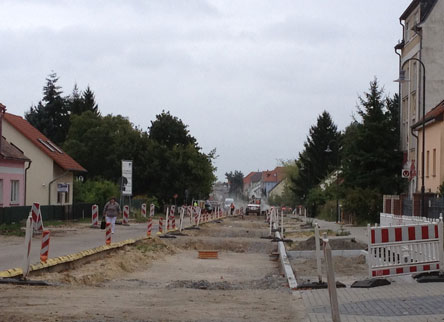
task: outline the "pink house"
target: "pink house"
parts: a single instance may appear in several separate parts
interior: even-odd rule
[[[20,149],[6,141],[6,139],[1,135],[0,144],[0,207],[21,206],[25,205],[26,183],[26,170],[25,165],[29,167],[31,160],[25,156],[23,152]],[[0,103],[0,136],[2,128],[1,123],[6,107]]]

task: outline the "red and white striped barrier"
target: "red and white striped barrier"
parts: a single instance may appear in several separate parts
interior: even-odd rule
[[[152,226],[152,219],[151,215],[148,219],[147,232],[147,236],[149,237],[151,236]]]
[[[111,223],[106,223],[105,235],[106,239],[106,245],[110,245],[111,243]]]
[[[181,207],[180,209],[180,213],[179,228],[179,232],[181,232],[183,228],[183,223],[186,209],[185,207]]]
[[[369,277],[402,275],[422,272],[437,271],[443,268],[443,262],[444,258],[443,249],[443,221],[436,223],[403,226],[381,227],[372,227],[368,226],[368,257]]]
[[[49,249],[50,235],[50,231],[48,230],[44,230],[42,233],[42,241],[40,253],[40,260],[45,263],[46,263],[47,259],[48,259]]]
[[[43,224],[41,212],[39,203],[33,203],[32,208],[31,207],[33,226],[34,232],[39,232],[43,231]]]
[[[163,232],[163,221],[162,217],[159,217],[158,228],[158,234],[162,234]]]
[[[170,226],[170,216],[169,211],[170,213],[169,207],[167,207],[166,214],[165,222],[166,226],[166,230],[167,232],[169,231],[171,227]]]
[[[129,206],[127,205],[125,205],[123,211],[123,217],[122,224],[126,226],[129,226]]]
[[[92,205],[92,224],[91,226],[95,228],[99,228],[99,223],[98,216],[99,218],[98,209],[98,205]]]
[[[141,216],[145,218],[146,218],[146,205],[144,202],[141,206]]]
[[[150,211],[149,216],[152,217],[154,216],[155,212],[155,206],[156,205],[152,204],[150,206]]]
[[[25,243],[25,251],[23,265],[22,269],[23,273],[23,277],[25,280],[29,272],[30,262],[30,256],[32,239],[33,231],[33,223],[32,214],[30,214],[26,222]]]
[[[170,209],[170,218],[172,225],[172,230],[176,230],[175,215],[175,207],[173,204]]]

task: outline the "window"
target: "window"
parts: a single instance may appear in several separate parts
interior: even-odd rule
[[[429,160],[430,162],[429,157],[430,152],[428,149],[426,152],[426,177],[429,177]]]
[[[436,174],[436,149],[433,149],[433,153],[432,158],[433,158],[432,163],[432,174],[435,178]]]
[[[64,184],[60,185],[59,183],[58,187],[57,198],[57,203],[61,204],[68,203],[69,203],[69,184]]]
[[[18,204],[19,202],[19,181],[17,180],[11,180],[11,198],[10,200],[11,204]]]

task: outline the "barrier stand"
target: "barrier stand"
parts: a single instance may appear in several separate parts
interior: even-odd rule
[[[185,212],[185,208],[183,206],[180,212],[180,218],[179,227],[179,231],[180,233],[183,229],[183,224]]]
[[[194,207],[193,205],[193,208],[194,222],[196,226],[198,223],[198,216],[197,207]]]
[[[327,269],[327,281],[330,301],[331,309],[331,313],[333,322],[339,322],[341,321],[339,312],[339,308],[337,295],[336,284],[334,269],[332,257],[331,247],[327,238],[327,234],[324,233],[323,243],[324,253]]]
[[[141,216],[145,218],[146,218],[146,205],[144,202],[141,206]]]
[[[274,209],[272,208],[270,216],[270,220],[269,221],[270,223],[269,236],[272,237],[272,229],[273,219],[274,213]]]
[[[25,250],[23,266],[22,270],[23,272],[23,277],[25,280],[29,272],[30,262],[30,256],[32,239],[33,231],[33,221],[32,212],[28,217],[26,222],[25,243]]]
[[[91,228],[99,228],[99,223],[98,216],[99,218],[98,211],[98,205],[94,204],[96,205],[92,205],[92,221]]]
[[[155,212],[155,206],[156,205],[152,204],[150,206],[150,211],[149,216],[152,217],[154,216]]]
[[[167,233],[170,229],[170,223],[169,210],[170,212],[169,207],[167,207],[166,214],[165,222],[166,226],[166,231]]]
[[[320,243],[319,228],[320,228],[317,222],[314,223],[315,227],[315,233],[316,253],[317,269],[318,279],[319,283],[322,283],[322,275],[321,258]]]
[[[123,220],[122,224],[125,226],[129,226],[129,206],[127,205],[124,206],[123,215]]]
[[[41,212],[39,203],[33,203],[32,208],[31,207],[33,226],[34,232],[40,232],[44,230]]]
[[[201,208],[199,207],[197,207],[197,211],[198,215],[197,220],[197,228],[199,228],[199,226],[201,218]]]
[[[170,216],[172,225],[172,229],[173,231],[176,230],[175,215],[175,208],[177,208],[173,205],[174,206],[171,206],[170,212]]]
[[[46,262],[48,258],[49,249],[50,235],[50,231],[48,230],[44,230],[42,233],[42,241],[40,253],[40,258],[41,262],[47,263]]]
[[[151,236],[152,226],[152,218],[150,215],[148,219],[147,232],[147,236],[149,237]]]
[[[162,217],[159,217],[158,229],[158,233],[156,234],[160,235],[163,234],[163,221]]]
[[[281,238],[284,239],[284,222],[283,217],[284,219],[284,214],[282,210],[281,212]]]
[[[111,223],[107,222],[109,223],[106,223],[106,231],[105,229],[106,237],[106,245],[110,245],[111,243]]]

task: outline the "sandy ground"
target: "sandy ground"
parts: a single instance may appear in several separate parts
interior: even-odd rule
[[[348,257],[339,256],[333,257],[333,261],[336,280],[348,286],[358,280],[362,280],[368,277],[368,267],[364,255]],[[314,233],[314,229],[303,227],[302,222],[292,219],[286,219],[287,227],[291,227],[291,232],[284,236],[294,241],[286,244],[286,250],[309,251],[314,251],[316,248]],[[290,261],[297,280],[299,284],[309,282],[318,282],[317,269],[317,263],[315,258],[311,259],[303,258],[294,258],[290,257]],[[343,236],[335,236],[335,232],[328,230],[321,230],[321,233],[326,232],[328,236],[330,245],[333,250],[362,250],[366,249],[367,245],[351,237]],[[321,262],[322,270],[322,280],[326,282],[326,266],[323,255]]]
[[[260,237],[268,234],[262,219],[255,216],[246,216],[245,220],[235,219],[224,220],[221,224],[208,224],[200,230],[191,230],[184,232],[189,236],[182,236],[175,239],[155,239],[122,249],[99,260],[59,273],[48,273],[30,278],[44,280],[55,284],[49,287],[0,285],[0,320],[17,321],[206,321],[303,321],[304,309],[301,297],[289,291],[285,278],[279,272],[278,263],[271,260],[269,254],[275,250],[276,244]],[[205,260],[197,258],[197,250],[219,250],[219,259]]]

